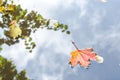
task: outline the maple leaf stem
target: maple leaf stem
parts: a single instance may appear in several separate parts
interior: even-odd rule
[[[74,46],[77,50],[79,50],[75,43],[76,42],[71,41]]]

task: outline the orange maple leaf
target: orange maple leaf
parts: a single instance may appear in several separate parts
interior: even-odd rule
[[[72,42],[76,48],[77,49],[71,52],[71,56],[72,56],[69,61],[72,67],[77,66],[75,65],[80,64],[80,66],[84,66],[85,68],[89,68],[88,67],[90,64],[90,60],[93,60],[99,62],[97,63],[102,63],[103,62],[103,58],[95,53],[96,52],[92,52],[93,50],[93,48],[91,48],[80,50],[77,48],[74,42]]]

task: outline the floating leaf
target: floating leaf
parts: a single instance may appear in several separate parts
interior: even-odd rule
[[[31,49],[31,47],[26,47],[26,49]]]
[[[2,51],[2,47],[0,45],[0,51]]]
[[[99,63],[103,63],[103,58],[95,53],[96,52],[92,52],[93,50],[93,48],[89,48],[81,50],[80,51],[77,47],[76,50],[75,50],[71,52],[71,56],[72,56],[69,61],[72,67],[77,66],[75,65],[80,64],[80,66],[84,66],[85,68],[89,68],[88,67],[90,64],[90,60],[93,60],[98,62]],[[73,43],[75,46],[75,47],[77,46]]]
[[[52,25],[54,25],[54,27],[58,27],[58,22],[56,22]]]
[[[67,34],[70,34],[70,31],[66,31]]]
[[[67,30],[68,28],[68,26],[66,25],[64,25],[64,29]]]
[[[31,36],[30,38],[29,36],[29,42],[33,41],[32,40]]]
[[[25,70],[19,71],[17,70],[15,64],[14,66],[13,61],[7,59],[1,56],[0,57],[0,80],[32,80],[26,77],[26,71]],[[18,72],[19,72],[19,73],[18,74]]]
[[[7,4],[7,6],[0,6],[0,12],[5,13],[3,14],[8,14],[12,11],[14,11],[14,9],[15,5],[11,4]]]
[[[0,6],[3,2],[3,0],[0,0]]]
[[[13,11],[15,6],[13,5],[8,5],[7,8],[7,10],[12,11]]]
[[[4,6],[0,6],[0,12],[2,12],[6,9],[5,8]]]
[[[90,63],[90,60],[94,60],[100,63],[104,62],[103,61],[103,58],[99,56],[94,52],[90,51],[90,49],[85,49],[83,50],[75,50],[72,52],[71,53],[72,57],[70,59],[70,63],[72,66],[76,66],[79,62],[80,65],[86,67],[87,69]],[[92,49],[92,48],[91,47],[91,49]]]
[[[58,26],[58,21],[56,20],[50,20],[49,25],[49,26],[53,26],[55,28],[59,27]]]
[[[0,79],[1,80],[3,80],[1,76]]]
[[[11,24],[9,32],[10,37],[15,38],[21,35],[22,33],[22,31],[18,26],[16,22],[17,21],[13,21],[9,24]]]

